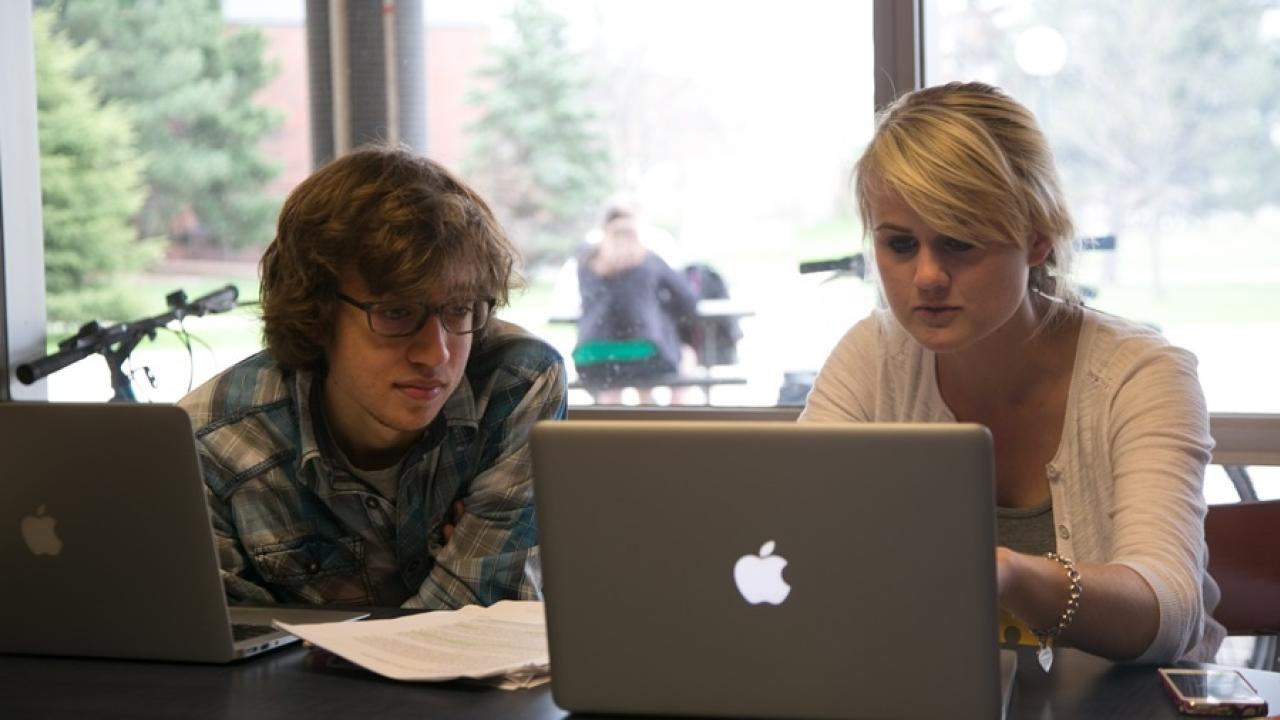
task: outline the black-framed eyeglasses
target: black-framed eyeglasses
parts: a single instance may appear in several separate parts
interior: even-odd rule
[[[470,302],[455,302],[433,305],[411,301],[397,300],[362,302],[342,293],[336,293],[339,299],[366,312],[369,329],[380,336],[395,338],[413,335],[423,328],[431,317],[438,317],[446,332],[455,335],[471,334],[483,328],[491,315],[494,303],[493,299],[477,300]]]

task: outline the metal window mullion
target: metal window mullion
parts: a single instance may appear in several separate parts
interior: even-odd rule
[[[0,363],[5,371],[6,381],[0,384],[0,401],[47,399],[47,386],[43,380],[27,387],[16,380],[14,369],[19,363],[44,354],[46,339],[46,319],[42,212],[37,123],[32,6],[30,2],[0,2],[0,108],[5,108],[0,114]]]
[[[899,95],[923,86],[923,0],[875,0],[873,7],[874,102],[878,112]]]

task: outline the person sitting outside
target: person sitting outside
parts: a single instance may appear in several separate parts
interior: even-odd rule
[[[563,361],[551,346],[493,315],[516,281],[516,251],[481,197],[441,166],[404,149],[368,146],[337,159],[303,181],[283,204],[276,235],[261,260],[261,300],[266,349],[215,376],[179,403],[192,416],[226,593],[233,603],[292,603],[449,608],[514,599],[541,599],[541,577],[527,436],[535,421],[565,417],[566,385]]]
[[[606,210],[602,225],[603,233],[600,243],[586,246],[578,260],[578,285],[581,298],[581,314],[578,324],[578,337],[573,356],[578,376],[592,392],[596,403],[613,404],[620,403],[624,387],[635,387],[643,404],[654,403],[653,390],[663,376],[677,373],[682,364],[683,346],[696,314],[696,299],[684,278],[639,242],[634,211],[615,205]]]

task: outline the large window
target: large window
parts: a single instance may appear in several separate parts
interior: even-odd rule
[[[1036,114],[1050,138],[1082,236],[1103,239],[1081,254],[1078,273],[1092,306],[1158,327],[1171,341],[1195,352],[1210,409],[1214,412],[1280,413],[1280,382],[1273,378],[1280,338],[1280,193],[1280,2],[1239,0],[1113,3],[1100,0],[930,0],[925,3],[925,83],[977,79],[997,84],[1025,102]]]
[[[493,3],[433,0],[423,4],[423,88],[427,131],[423,150],[481,188],[521,247],[527,287],[503,314],[557,345],[573,369],[579,307],[574,258],[598,237],[602,207],[618,199],[636,208],[641,241],[684,277],[715,278],[726,297],[708,304],[726,338],[712,342],[713,322],[694,331],[676,374],[696,383],[684,389],[657,389],[650,402],[775,405],[787,381],[815,371],[842,331],[874,305],[874,292],[858,278],[834,272],[799,274],[799,263],[850,256],[859,248],[860,231],[846,193],[849,168],[872,125],[872,5],[860,3],[589,2],[584,0],[509,0]],[[44,183],[50,348],[90,319],[113,323],[163,311],[165,294],[180,287],[192,296],[232,281],[250,304],[256,294],[255,261],[272,233],[271,220],[287,191],[310,171],[313,100],[309,93],[307,4],[224,1],[220,13],[201,1],[138,5],[107,0],[37,0],[35,21]],[[260,347],[254,309],[189,321],[195,345],[163,335],[138,347],[132,367],[141,398],[173,401],[195,383]],[[112,394],[105,365],[95,356],[50,376],[47,393],[55,400],[104,399]],[[573,389],[571,403],[591,403],[589,392]],[[641,395],[628,391],[614,401],[634,405]],[[350,51],[372,63],[382,58],[367,49]],[[106,231],[77,234],[89,222]]]
[[[1211,412],[1280,413],[1280,382],[1273,376],[1280,345],[1280,200],[1276,192],[1280,173],[1280,2],[1242,0],[1112,3],[1099,0],[929,0],[924,3],[925,84],[972,79],[995,83],[1026,102],[1037,116],[1052,143],[1083,237],[1096,238],[1081,255],[1077,276],[1089,294],[1089,305],[1155,326],[1174,343],[1194,351]],[[1280,498],[1280,467],[1253,467],[1244,485],[1233,484],[1222,467],[1213,466],[1207,476],[1206,495],[1211,503],[1241,500],[1237,487],[1252,488],[1260,498]]]
[[[113,0],[39,0],[33,4],[32,37],[34,48],[40,188],[43,204],[44,281],[49,352],[92,320],[106,328],[161,315],[182,304],[175,290],[192,299],[230,283],[238,288],[242,310],[187,320],[190,337],[158,328],[153,339],[143,339],[124,368],[139,399],[172,401],[209,376],[260,348],[259,329],[252,305],[257,291],[255,260],[270,237],[283,192],[306,170],[306,112],[305,67],[292,63],[293,38],[269,21],[250,27],[224,17],[216,4],[194,0],[159,3],[117,2]],[[92,355],[47,377],[47,396],[54,400],[101,400],[113,397],[112,380],[102,356]],[[87,328],[80,342],[92,345],[102,334]]]
[[[600,236],[601,207],[619,196],[636,205],[640,240],[682,275],[698,265],[719,275],[728,294],[717,307],[732,314],[720,325],[741,338],[719,347],[710,337],[687,354],[679,374],[696,379],[711,375],[710,400],[718,405],[774,405],[788,373],[816,370],[842,330],[871,307],[873,294],[858,280],[823,285],[824,277],[801,276],[800,262],[848,255],[857,249],[860,232],[846,197],[848,169],[872,123],[871,6],[807,0],[789,3],[647,2],[523,3],[485,27],[490,43],[479,74],[470,74],[472,132],[464,132],[460,169],[481,187],[525,246],[529,289],[515,301],[508,316],[552,341],[575,368],[579,295],[575,254]],[[525,210],[539,194],[558,187],[570,201],[557,216]],[[541,106],[556,117],[573,119],[552,134],[526,120],[515,122],[507,113],[529,114]],[[589,184],[563,183],[555,153],[594,173]],[[705,402],[706,389],[655,391],[652,402]],[[547,107],[544,88],[558,84],[578,91],[558,93]],[[525,157],[523,172],[513,172],[503,160]],[[570,402],[591,402],[587,391],[575,389]],[[623,393],[621,403],[639,402],[640,394]],[[583,143],[599,150],[583,158]]]
[[[687,352],[680,374],[714,381],[679,392],[656,391],[652,401],[762,407],[798,397],[841,333],[875,305],[875,289],[849,272],[798,273],[802,262],[849,257],[861,249],[861,231],[849,196],[848,171],[873,127],[873,82],[886,77],[903,90],[918,69],[926,83],[975,78],[998,83],[1037,111],[1054,145],[1083,236],[1103,239],[1082,255],[1078,275],[1096,307],[1151,324],[1198,355],[1211,411],[1280,413],[1280,384],[1268,379],[1280,349],[1279,208],[1272,190],[1280,179],[1280,5],[1274,0],[1124,4],[1019,0],[939,0],[871,3],[555,0],[423,1],[419,43],[352,49],[353,64],[380,62],[388,46],[407,70],[406,46],[419,51],[426,130],[421,149],[476,184],[492,202],[524,252],[527,287],[503,314],[553,342],[571,361],[577,338],[576,255],[599,236],[600,210],[611,196],[635,202],[642,240],[679,272],[694,264],[716,271],[729,295],[710,312],[726,311],[737,341],[708,353]],[[306,10],[342,4],[187,0],[143,4],[110,0],[34,1],[49,349],[86,321],[118,322],[164,311],[166,294],[181,287],[190,297],[233,282],[248,305],[237,312],[190,320],[191,346],[166,333],[140,345],[133,362],[140,397],[167,401],[261,346],[255,310],[256,264],[283,196],[313,167],[312,139],[331,102],[312,93],[316,66]],[[111,391],[105,366],[97,356],[49,376],[48,396],[56,400],[105,399]],[[924,40],[894,28],[884,17],[920,18]],[[592,395],[575,388],[571,403],[590,404]]]

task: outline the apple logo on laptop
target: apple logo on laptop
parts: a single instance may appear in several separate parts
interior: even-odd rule
[[[746,601],[752,604],[768,603],[775,605],[781,604],[789,594],[791,588],[782,577],[782,573],[788,561],[784,558],[773,554],[776,542],[769,540],[761,547],[758,555],[745,555],[738,559],[734,567],[734,579],[739,592]]]
[[[36,555],[48,555],[55,556],[59,554],[62,548],[62,542],[58,537],[55,531],[55,518],[45,514],[46,510],[45,506],[41,505],[33,516],[27,516],[22,519],[20,527],[23,538],[31,552]]]

